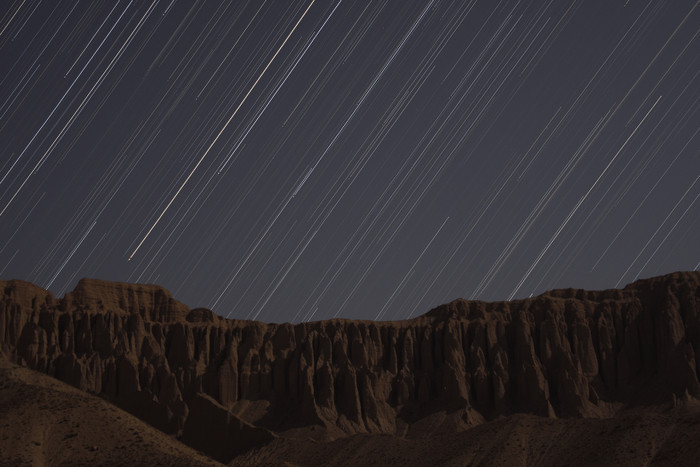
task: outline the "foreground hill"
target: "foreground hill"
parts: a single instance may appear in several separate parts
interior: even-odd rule
[[[0,357],[0,465],[63,465],[80,466],[110,465],[213,466],[220,465],[100,398],[87,394],[55,379],[32,370],[19,367]]]
[[[700,453],[700,405],[695,401],[651,407],[647,406],[623,410],[611,418],[601,419],[580,419],[576,418],[554,419],[525,414],[510,415],[461,431],[446,431],[420,434],[421,429],[407,437],[385,434],[371,434],[355,435],[324,443],[298,439],[280,438],[264,447],[237,457],[232,464],[238,466],[265,466],[294,465],[304,466],[389,465],[405,467],[419,467],[427,465],[472,466],[482,465],[497,466],[530,465],[534,466],[599,465],[632,466],[648,465],[665,466],[697,466]]]
[[[651,444],[639,452],[638,463],[665,458],[680,460],[696,451],[675,446],[683,423],[695,424],[695,399],[700,397],[697,354],[700,349],[700,272],[686,272],[638,281],[618,291],[555,290],[531,299],[491,303],[457,300],[412,320],[389,322],[334,320],[293,325],[226,320],[205,309],[190,310],[159,286],[84,280],[61,300],[35,285],[20,281],[0,281],[0,350],[7,359],[54,377],[111,402],[221,462],[310,464],[323,460],[341,463],[355,456],[405,464],[401,452],[423,452],[425,462],[436,457],[433,448],[452,453],[444,462],[494,462],[511,454],[524,462],[566,462],[583,438],[601,454],[617,455],[617,446],[605,451],[607,441],[621,436],[620,446],[645,434]],[[534,456],[544,448],[546,457]]]
[[[230,464],[235,466],[324,465],[399,465],[403,466],[442,465],[648,465],[695,465],[700,453],[700,405],[695,401],[678,401],[660,406],[626,409],[609,419],[555,419],[523,414],[511,415],[461,431],[431,431],[429,425],[446,416],[443,412],[427,418],[406,437],[387,434],[361,434],[324,443],[298,437],[278,437],[273,442],[235,458]],[[41,373],[14,365],[0,357],[0,465],[60,465],[81,466],[110,465],[215,466],[220,464],[203,456],[102,399],[85,393]]]

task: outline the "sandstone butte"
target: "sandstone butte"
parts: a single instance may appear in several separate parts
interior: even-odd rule
[[[611,419],[625,409],[666,404],[672,407],[700,398],[699,366],[700,338],[700,272],[680,272],[635,282],[619,290],[591,291],[568,289],[551,291],[536,297],[508,302],[452,301],[414,319],[388,322],[357,321],[340,319],[296,324],[277,324],[225,319],[203,308],[190,309],[159,286],[82,279],[62,300],[33,284],[18,280],[0,281],[0,354],[6,360],[48,375],[108,401],[221,463],[244,458],[262,447],[290,439],[320,445],[364,435],[391,435],[393,442],[423,433],[456,433],[519,414],[548,419]]]

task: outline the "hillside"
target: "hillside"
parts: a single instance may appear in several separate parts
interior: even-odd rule
[[[38,372],[12,364],[0,357],[0,465],[18,466],[23,465],[108,465],[213,466],[220,465],[100,398],[86,393]]]

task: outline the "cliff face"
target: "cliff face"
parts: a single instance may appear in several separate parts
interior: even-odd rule
[[[436,308],[416,319],[392,322],[334,320],[293,325],[226,320],[205,309],[189,309],[160,287],[84,280],[61,300],[40,288],[22,281],[0,281],[0,351],[13,361],[48,374],[91,393],[98,394],[166,432],[180,435],[183,441],[223,461],[274,438],[278,432],[304,426],[320,426],[327,439],[355,433],[405,433],[413,423],[437,411],[457,414],[464,427],[518,411],[549,417],[605,417],[621,406],[662,402],[700,396],[696,355],[700,350],[700,272],[686,272],[638,281],[619,291],[556,290],[531,299],[492,303],[458,300]]]

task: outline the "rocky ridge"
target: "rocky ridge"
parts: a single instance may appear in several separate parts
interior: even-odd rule
[[[161,287],[85,279],[61,300],[29,282],[0,280],[0,351],[8,359],[102,397],[190,445],[224,462],[302,427],[318,427],[316,436],[328,440],[359,433],[384,433],[403,436],[433,413],[448,413],[453,427],[464,428],[517,412],[549,417],[606,418],[622,407],[700,398],[697,354],[700,350],[700,272],[683,272],[635,282],[620,290],[590,291],[569,289],[552,291],[530,299],[492,303],[457,300],[410,320],[389,322],[333,320],[292,325],[223,319],[206,309],[190,309]]]

